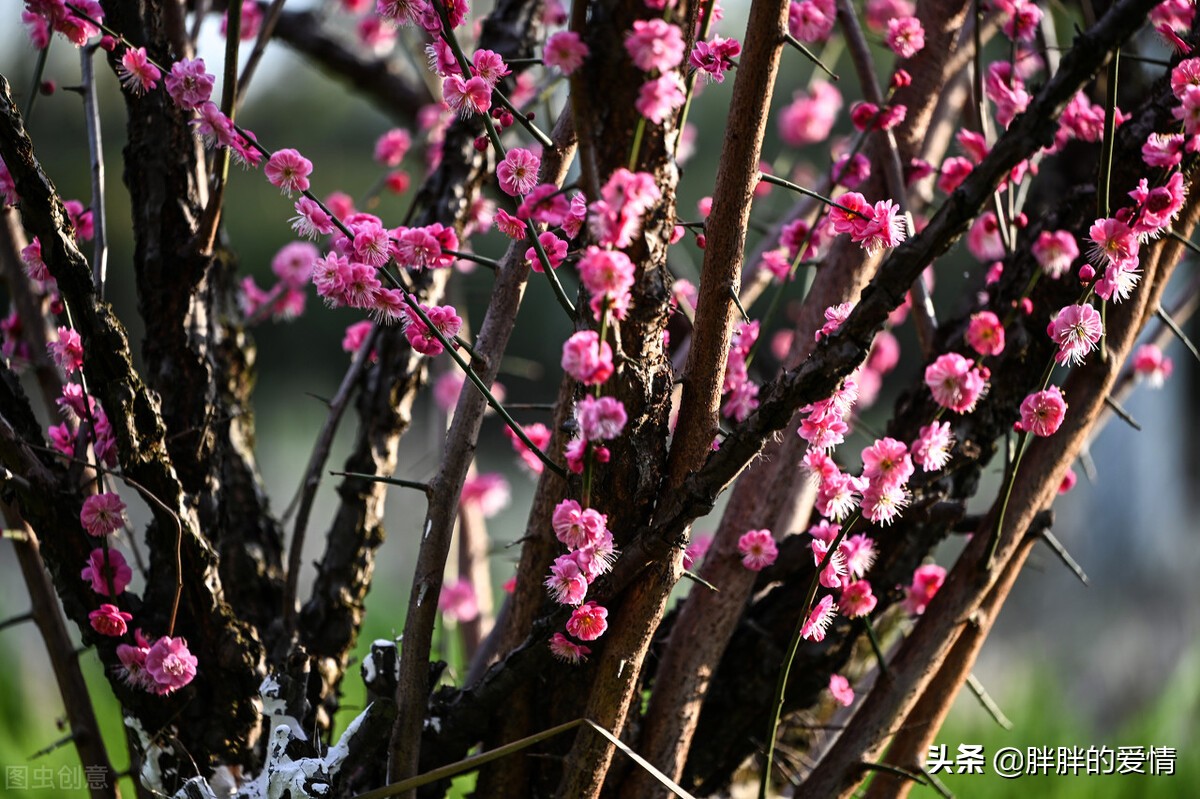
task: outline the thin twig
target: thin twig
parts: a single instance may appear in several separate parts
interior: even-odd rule
[[[373,327],[360,346],[335,395],[329,404],[329,412],[324,424],[316,439],[302,485],[298,510],[289,552],[282,611],[284,633],[280,641],[290,642],[295,630],[296,616],[296,595],[304,540],[317,488],[338,427],[351,395],[368,363],[379,334],[379,327]]]
[[[1110,394],[1104,398],[1105,404],[1120,418],[1135,430],[1141,432],[1143,428],[1130,413]]]
[[[1049,528],[1045,528],[1041,531],[1040,536],[1050,548],[1076,577],[1086,586],[1090,585],[1088,577],[1081,566],[1073,557],[1065,547],[1053,534]]]
[[[989,713],[999,726],[1006,730],[1011,730],[1015,727],[1012,722],[1002,711],[976,676],[972,673],[968,675],[966,682],[968,686],[985,710]]]
[[[257,38],[244,66],[241,75],[236,82],[236,104],[240,105],[244,98],[249,84],[272,36],[286,0],[273,0],[264,17]]]
[[[91,210],[93,221],[93,257],[92,266],[97,295],[103,299],[106,278],[108,250],[107,245],[104,163],[99,112],[93,65],[94,45],[80,48],[81,74],[90,165],[92,196]]]
[[[393,477],[388,477],[357,472],[335,471],[330,471],[329,475],[355,478],[413,489],[428,495],[431,489],[429,483]]]
[[[1195,345],[1178,325],[1169,313],[1160,305],[1155,312],[1164,323],[1171,331],[1184,345],[1198,362],[1200,362],[1200,352]]]

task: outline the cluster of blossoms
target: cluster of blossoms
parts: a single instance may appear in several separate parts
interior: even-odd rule
[[[760,323],[756,321],[740,322],[731,339],[730,349],[721,393],[726,397],[721,409],[722,414],[739,422],[744,421],[758,405],[759,385],[748,376],[748,359],[757,342],[760,330]]]
[[[577,500],[565,499],[553,511],[552,524],[556,536],[568,549],[567,553],[556,558],[545,581],[546,586],[557,602],[575,607],[565,627],[568,633],[581,641],[594,641],[607,630],[607,609],[593,601],[584,601],[590,584],[610,569],[616,555],[612,534],[607,528],[607,516],[593,509],[581,507]],[[580,662],[591,652],[587,646],[573,642],[560,632],[551,638],[550,647],[555,656],[569,662]]]
[[[122,610],[117,603],[132,580],[132,569],[120,551],[109,545],[108,537],[124,527],[126,506],[115,492],[102,492],[86,497],[80,511],[80,523],[86,533],[101,540],[101,545],[93,549],[80,575],[95,594],[109,600],[88,614],[92,630],[101,635],[120,638],[128,634],[133,615]],[[117,655],[121,662],[125,681],[131,686],[159,695],[167,695],[187,685],[196,675],[197,659],[190,653],[184,638],[163,636],[150,643],[139,629],[134,633],[135,645],[122,643],[117,646]],[[69,391],[60,402],[64,407],[71,407],[83,399],[78,391]],[[79,384],[69,383],[68,388],[79,388]]]
[[[639,69],[654,76],[642,84],[635,106],[641,116],[659,126],[684,104],[686,96],[684,82],[678,70],[683,61],[685,53],[684,37],[679,27],[660,19],[636,20],[631,30],[626,34],[624,45],[633,63]]]

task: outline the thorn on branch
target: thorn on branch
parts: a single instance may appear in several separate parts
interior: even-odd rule
[[[889,764],[880,762],[862,762],[858,765],[864,770],[885,772],[914,782],[920,785],[928,785],[927,781],[923,774]]]
[[[23,614],[11,617],[0,622],[0,631],[33,620],[35,615],[30,611]],[[9,533],[16,533],[21,531],[11,530],[5,530],[5,538],[10,537]]]
[[[29,758],[30,761],[36,760],[46,756],[52,753],[58,749],[69,744],[75,740],[76,736],[75,731],[55,741],[34,753]]]
[[[720,589],[711,583],[690,570],[685,569],[682,576],[709,589],[714,592],[719,593]]]
[[[789,33],[785,33],[785,40],[789,45],[796,49],[815,65],[827,74],[835,82],[839,80],[838,75],[833,72],[810,50],[800,41]]]
[[[967,684],[985,710],[989,713],[999,726],[1006,730],[1011,730],[1015,727],[1012,722],[1002,711],[976,676],[972,673],[967,676]]]
[[[1105,396],[1104,401],[1107,406],[1119,417],[1135,430],[1141,433],[1142,429],[1141,424],[1110,394]]]
[[[408,488],[420,491],[428,497],[431,492],[431,488],[429,484],[423,482],[391,477],[385,477],[366,473],[338,471],[330,471],[329,475],[356,478]]]
[[[1040,532],[1040,537],[1060,559],[1085,586],[1090,586],[1089,579],[1079,563],[1073,558],[1069,552],[1047,527]]]
[[[1200,351],[1162,306],[1160,304],[1156,311],[1156,313],[1164,323],[1171,331],[1185,346],[1191,353],[1196,360],[1200,363]]]

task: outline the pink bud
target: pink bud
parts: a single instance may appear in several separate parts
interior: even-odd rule
[[[480,136],[474,140],[474,147],[476,151],[483,152],[487,150],[489,145],[488,137],[484,136]]]
[[[1079,270],[1079,278],[1081,283],[1086,284],[1091,282],[1095,276],[1095,269],[1090,264],[1084,263]]]

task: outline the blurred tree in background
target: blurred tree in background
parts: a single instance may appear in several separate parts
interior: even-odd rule
[[[7,297],[0,390],[0,498],[24,588],[47,652],[85,778],[56,788],[115,797],[126,747],[136,796],[432,796],[467,790],[486,797],[714,795],[743,789],[817,796],[897,796],[938,779],[922,767],[963,684],[991,704],[972,667],[1019,573],[1036,547],[1087,578],[1053,533],[1052,503],[1090,463],[1090,442],[1110,420],[1140,428],[1123,404],[1136,382],[1162,385],[1174,367],[1163,351],[1195,310],[1200,285],[1188,275],[1172,282],[1200,212],[1190,190],[1200,137],[1200,70],[1193,4],[1136,0],[1053,8],[1028,1],[759,0],[727,10],[702,2],[408,2],[246,3],[26,0],[24,76],[0,83],[0,257]],[[498,464],[516,456],[537,487],[511,489]],[[388,587],[400,552],[415,560],[410,589]],[[364,603],[379,578],[392,610],[368,619]],[[994,745],[1069,745],[1061,718],[1039,739]],[[947,539],[961,538],[949,571],[932,560]],[[75,647],[80,639],[102,666],[89,681]],[[271,465],[302,478],[272,496]],[[291,53],[284,64],[258,66],[280,43]],[[1175,757],[1163,751],[1142,762],[1150,774]],[[321,92],[317,69],[344,89]],[[125,724],[110,729],[112,696]],[[337,496],[317,498],[328,475]]]

